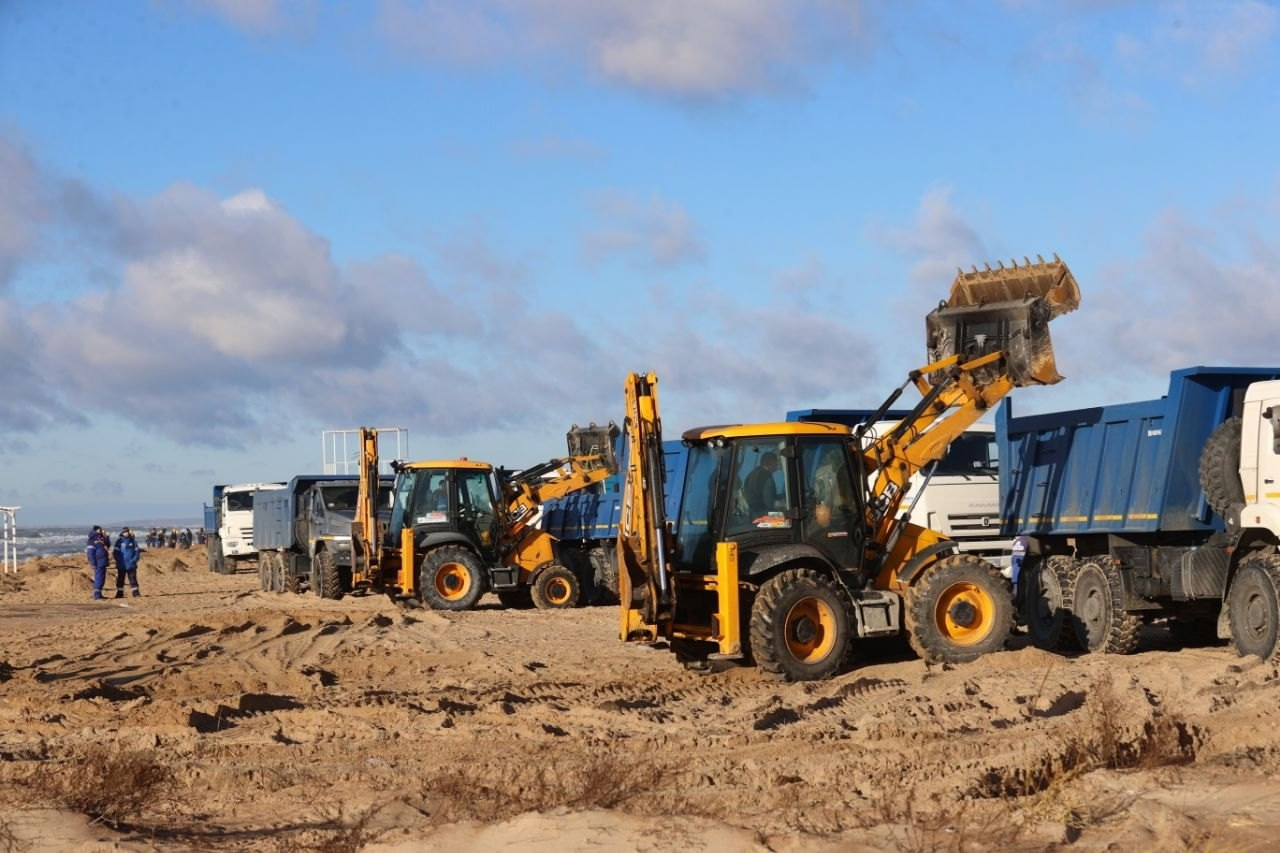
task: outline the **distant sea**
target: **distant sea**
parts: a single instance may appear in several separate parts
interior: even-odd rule
[[[62,526],[22,527],[20,515],[16,541],[17,562],[21,563],[34,557],[72,555],[83,554],[91,525],[74,527]],[[161,524],[129,524],[140,544],[144,547],[146,534],[150,527]],[[113,541],[123,524],[106,528]],[[195,533],[200,524],[184,524],[172,522],[167,526],[190,527]]]

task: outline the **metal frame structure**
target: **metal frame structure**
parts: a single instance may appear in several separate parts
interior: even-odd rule
[[[327,475],[338,474],[359,474],[360,429],[331,429],[322,431],[322,447],[323,473]],[[403,427],[377,428],[379,447],[379,458],[387,461],[382,462],[383,473],[391,473],[390,462],[394,460],[404,460],[408,458],[408,429]],[[396,450],[394,454],[383,452],[384,437],[394,436]]]
[[[14,506],[12,507],[0,507],[0,557],[2,561],[4,574],[17,573],[17,548],[16,537],[17,533],[16,514],[20,507]]]

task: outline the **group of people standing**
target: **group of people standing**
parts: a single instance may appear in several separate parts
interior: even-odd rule
[[[197,534],[193,534],[190,528],[179,529],[175,527],[167,531],[163,528],[152,528],[147,532],[146,545],[150,548],[160,548],[164,547],[177,548],[189,548],[196,543],[198,534],[198,544],[205,544],[205,535],[203,529]]]
[[[132,531],[127,527],[122,528],[113,547],[108,534],[99,526],[94,525],[88,537],[86,556],[89,564],[93,571],[93,600],[102,600],[110,559],[114,557],[117,569],[115,598],[125,598],[124,588],[126,579],[131,587],[133,597],[140,597],[140,591],[137,578],[137,569],[141,550]]]

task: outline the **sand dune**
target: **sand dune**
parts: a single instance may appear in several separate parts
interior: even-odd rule
[[[337,601],[258,592],[256,575],[224,577],[205,572],[196,552],[148,552],[139,573],[143,598],[90,602],[87,571],[79,559],[31,561],[0,585],[0,776],[7,809],[0,833],[43,849],[110,843],[126,848],[281,849],[328,844],[330,849],[734,849],[1040,849],[1048,845],[1265,848],[1280,821],[1280,750],[1273,733],[1280,718],[1280,669],[1221,647],[1178,649],[1160,626],[1150,626],[1142,655],[1064,658],[1011,639],[1011,650],[962,666],[927,667],[897,643],[865,644],[857,665],[827,683],[780,685],[747,668],[706,676],[684,671],[669,652],[617,642],[615,610],[505,611],[487,601],[474,613],[447,614],[405,607],[378,595]],[[98,823],[71,812],[90,808],[67,794],[99,765],[125,759],[170,781],[142,803]]]

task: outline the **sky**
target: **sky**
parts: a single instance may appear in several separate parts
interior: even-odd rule
[[[1047,411],[1161,397],[1170,370],[1193,365],[1276,365],[1280,246],[1280,4],[1263,0],[881,0],[293,0],[0,0],[0,505],[18,505],[20,526],[199,516],[214,483],[270,481],[323,470],[322,431],[370,426],[407,428],[411,458],[469,457],[518,468],[561,455],[569,426],[620,419],[625,373],[656,370],[668,437],[698,424],[779,420],[792,408],[875,406],[925,360],[924,315],[947,295],[957,267],[1058,253],[1080,282],[1082,306],[1052,325],[1062,384],[1014,392],[1015,412]]]

